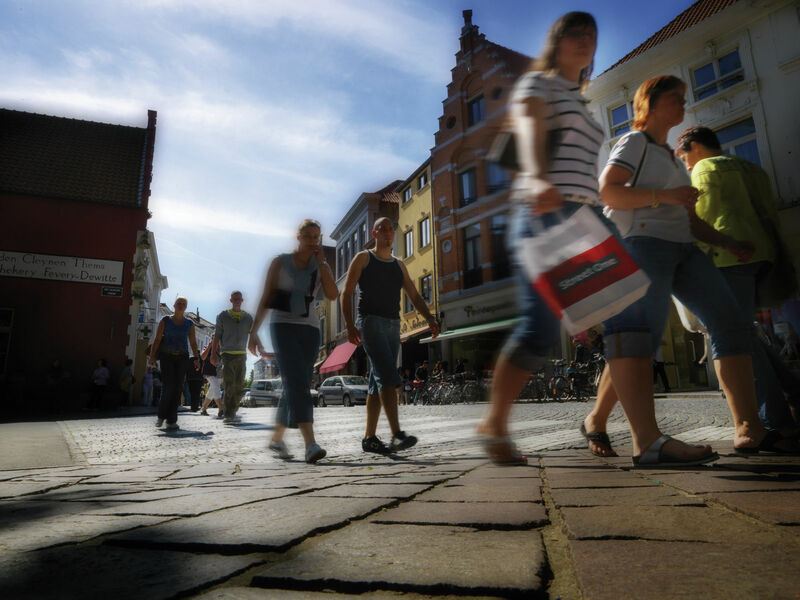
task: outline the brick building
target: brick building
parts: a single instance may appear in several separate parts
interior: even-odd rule
[[[106,358],[113,375],[109,387],[113,389],[126,357],[133,358],[139,318],[139,303],[134,301],[135,261],[138,239],[146,233],[156,122],[156,111],[149,111],[146,127],[121,126],[0,109],[0,200],[4,209],[0,250],[0,391],[6,409],[23,401],[30,408],[31,401],[47,397],[50,403],[58,402],[58,408],[76,408],[99,358]],[[58,394],[46,388],[47,374],[53,359],[60,359],[66,377],[58,382]]]
[[[488,367],[517,314],[517,309],[509,259],[504,242],[509,209],[508,194],[510,175],[484,158],[504,119],[511,90],[516,80],[529,66],[532,58],[489,41],[472,22],[472,11],[466,10],[454,67],[431,153],[432,190],[437,246],[439,309],[444,330],[436,341],[424,337],[423,342],[433,343],[435,356],[454,365],[457,358],[468,358],[471,368]]]

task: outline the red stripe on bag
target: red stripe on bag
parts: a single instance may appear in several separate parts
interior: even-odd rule
[[[567,260],[556,267],[541,274],[532,284],[558,318],[561,319],[563,310],[636,272],[639,268],[615,237],[611,236],[602,243],[581,254]]]

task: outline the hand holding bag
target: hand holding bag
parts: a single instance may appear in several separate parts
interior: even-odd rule
[[[531,283],[570,334],[574,335],[621,312],[634,302],[644,296],[651,281],[589,206],[583,206],[561,223],[544,230],[538,220],[534,220],[533,229],[535,236],[521,239],[521,260]]]

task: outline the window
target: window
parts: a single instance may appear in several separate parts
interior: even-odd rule
[[[630,131],[633,121],[633,109],[631,101],[610,109],[609,114],[609,120],[611,127],[611,138],[616,137]]]
[[[423,172],[418,179],[418,189],[421,189],[427,185],[428,181],[428,179],[427,172]]]
[[[430,217],[426,217],[419,222],[419,247],[424,248],[430,244]]]
[[[432,299],[432,274],[424,275],[420,280],[420,294],[426,303],[431,303]]]
[[[404,314],[410,313],[411,312],[415,310],[415,309],[408,295],[408,294],[403,293],[404,301]]]
[[[756,132],[754,123],[751,117],[744,120],[723,128],[715,132],[725,153],[729,154],[733,154],[756,164],[761,165],[760,157],[756,139]]]
[[[475,201],[477,197],[475,169],[471,168],[459,174],[459,179],[461,199],[461,207],[465,206]]]
[[[412,194],[412,190],[410,185],[409,187],[404,190],[403,195],[403,203],[406,203],[411,200]]]
[[[346,240],[345,247],[345,252],[346,264],[349,265],[352,260],[353,254],[352,256],[352,251],[351,242],[349,238]]]
[[[511,266],[507,250],[505,244],[506,229],[507,225],[505,215],[494,215],[491,220],[492,248],[492,270],[493,280],[505,279],[511,275]]]
[[[354,255],[360,251],[362,249],[359,245],[359,241],[358,230],[353,231],[352,239],[353,251]]]
[[[468,102],[467,106],[468,110],[468,126],[472,126],[481,121],[485,118],[484,105],[484,99],[482,95]]]
[[[362,223],[360,229],[360,248],[364,248],[368,240],[367,235],[367,225],[366,221]]]
[[[693,90],[695,100],[700,100],[711,96],[726,88],[730,87],[736,83],[744,80],[744,73],[739,54],[737,49],[711,62],[692,70]]]
[[[339,247],[338,260],[338,268],[337,270],[339,278],[346,273],[348,266],[345,261],[345,251],[344,246]]]
[[[510,182],[510,178],[506,170],[502,169],[496,162],[487,162],[487,168],[488,182],[487,191],[490,193],[509,187]]]
[[[465,268],[464,272],[463,285],[464,289],[477,286],[482,284],[482,268],[480,228],[480,224],[475,224],[464,228],[464,262]]]
[[[413,229],[409,229],[409,230],[405,232],[403,236],[404,240],[404,258],[407,258],[413,255]]]

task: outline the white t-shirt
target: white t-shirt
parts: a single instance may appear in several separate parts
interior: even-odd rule
[[[527,99],[533,97],[542,99],[546,105],[548,128],[548,153],[552,153],[548,158],[547,178],[561,193],[585,197],[589,204],[598,203],[597,158],[599,148],[604,138],[603,131],[587,110],[587,101],[582,94],[579,84],[558,75],[549,75],[542,72],[526,72],[515,84],[511,97],[512,104],[522,103]],[[516,186],[525,185],[526,174],[522,173],[515,181]],[[513,106],[515,116],[520,108]]]
[[[683,164],[674,154],[671,148],[657,143],[642,131],[633,131],[623,136],[613,148],[607,163],[624,168],[632,174],[627,184],[648,189],[669,189],[691,185],[690,177]],[[636,236],[653,237],[679,243],[689,243],[695,241],[690,229],[689,217],[684,207],[662,204],[655,208],[645,207],[628,210],[610,209],[607,206],[604,212],[618,227],[623,237]]]

